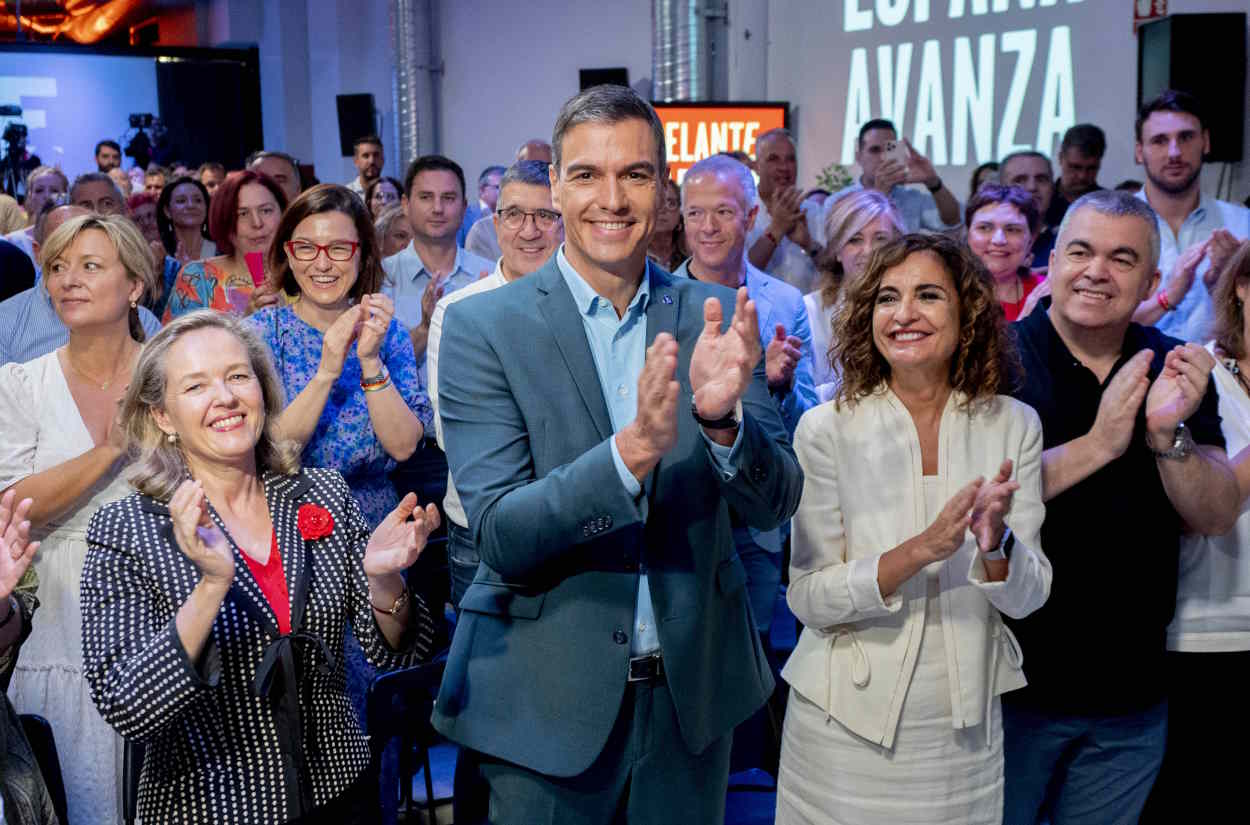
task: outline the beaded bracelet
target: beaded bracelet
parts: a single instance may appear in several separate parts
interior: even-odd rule
[[[389,387],[392,383],[388,375],[385,379],[378,383],[366,384],[362,383],[361,387],[364,392],[369,393],[381,391]]]

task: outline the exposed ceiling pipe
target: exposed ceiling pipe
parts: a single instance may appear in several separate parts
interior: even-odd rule
[[[434,11],[437,0],[391,0],[390,23],[396,66],[393,82],[395,121],[395,143],[399,148],[401,168],[420,155],[438,151],[438,123],[437,88],[443,67],[437,40],[438,34]]]

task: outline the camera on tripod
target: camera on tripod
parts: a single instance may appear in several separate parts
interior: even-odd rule
[[[131,113],[129,117],[129,125],[134,134],[128,134],[129,138],[123,150],[124,154],[134,159],[137,167],[146,168],[152,160],[154,146],[154,142],[145,130],[151,130],[153,134],[159,141],[163,128],[159,118],[150,113]]]
[[[6,193],[22,201],[25,195],[25,174],[40,164],[38,158],[28,156],[26,150],[28,128],[26,124],[18,120],[9,119],[0,138],[6,145],[5,152],[0,161],[0,187]],[[0,105],[0,118],[19,118],[23,111],[20,106],[12,104]]]

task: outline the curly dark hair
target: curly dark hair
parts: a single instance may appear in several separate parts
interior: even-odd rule
[[[854,406],[859,400],[882,390],[890,377],[890,366],[874,343],[873,320],[877,297],[884,274],[910,257],[924,252],[935,256],[951,276],[959,299],[959,342],[950,366],[949,378],[952,389],[964,396],[960,405],[966,409],[987,402],[1010,386],[1014,377],[1022,373],[1014,342],[1007,330],[1004,313],[995,296],[992,278],[976,255],[964,245],[940,234],[914,233],[900,237],[874,250],[862,275],[844,287],[844,303],[835,321],[835,342],[831,357],[841,369],[842,381],[836,396],[836,404]]]

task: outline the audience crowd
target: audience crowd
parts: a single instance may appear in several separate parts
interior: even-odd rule
[[[312,184],[289,153],[259,150],[233,171],[216,162],[125,170],[117,143],[100,141],[93,170],[73,179],[46,165],[27,174],[25,202],[0,201],[0,682],[5,689],[0,819],[19,824],[396,822],[403,731],[430,728],[457,745],[457,823],[721,823],[738,731],[771,719],[774,751],[752,759],[776,777],[776,823],[1076,825],[1237,818],[1239,760],[1218,754],[1250,729],[1238,692],[1250,658],[1250,213],[1202,189],[1209,120],[1198,98],[1171,90],[1142,105],[1133,135],[1107,135],[1093,123],[1069,128],[1055,157],[1023,150],[976,168],[964,203],[888,119],[861,124],[854,156],[861,175],[838,192],[802,188],[795,139],[781,128],[758,135],[754,155],[714,154],[672,179],[656,112],[628,88],[600,85],[567,101],[551,132],[472,178],[448,155],[408,158],[403,180],[385,175],[385,144],[376,134],[355,140],[351,182]],[[389,671],[437,668],[426,710],[381,708],[373,697]],[[1132,150],[1145,179],[1104,189],[1097,177],[1109,144]],[[792,652],[773,642],[781,620],[799,628]],[[46,719],[56,741],[50,760],[30,716]]]

